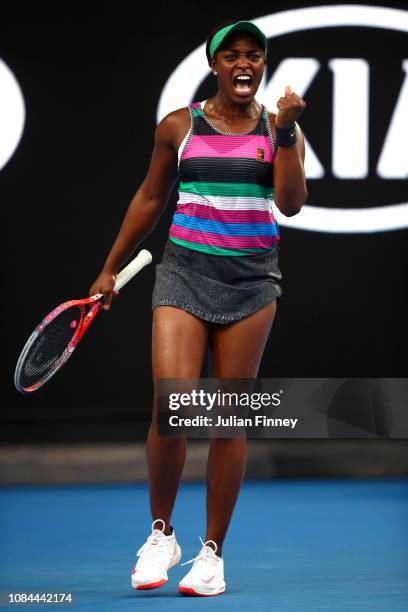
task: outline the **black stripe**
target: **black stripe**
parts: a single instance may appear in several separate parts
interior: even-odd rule
[[[241,158],[221,158],[195,157],[181,160],[179,170],[180,180],[184,182],[197,181],[257,184],[264,187],[273,187],[273,178],[272,163],[259,161],[255,159]]]
[[[215,129],[213,129],[202,115],[196,116],[194,118],[194,126],[193,133],[201,136],[212,135],[225,135],[220,133]],[[252,131],[244,135],[259,135],[268,136],[267,128],[265,122],[261,117],[257,125]]]

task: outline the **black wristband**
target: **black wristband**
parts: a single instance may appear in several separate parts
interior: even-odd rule
[[[286,128],[276,127],[276,142],[277,146],[282,147],[287,147],[291,146],[296,143],[296,126],[294,122],[290,127]]]

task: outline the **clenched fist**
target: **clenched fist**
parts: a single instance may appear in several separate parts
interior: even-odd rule
[[[276,127],[283,128],[290,128],[303,111],[306,106],[306,102],[299,96],[296,93],[292,92],[290,87],[286,85],[285,92],[285,96],[280,98],[277,102],[278,112],[275,119]]]

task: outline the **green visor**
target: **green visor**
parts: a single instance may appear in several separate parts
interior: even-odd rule
[[[242,31],[249,32],[257,38],[266,56],[267,52],[267,39],[261,30],[254,24],[248,21],[240,21],[223,28],[216,33],[213,38],[210,45],[210,57],[213,58],[216,52],[226,37],[228,35],[233,32]]]

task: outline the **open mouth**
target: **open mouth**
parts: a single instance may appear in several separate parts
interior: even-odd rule
[[[233,81],[234,88],[236,89],[237,93],[243,94],[247,94],[250,93],[253,80],[249,75],[238,75]]]

